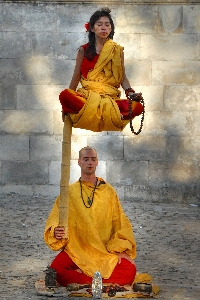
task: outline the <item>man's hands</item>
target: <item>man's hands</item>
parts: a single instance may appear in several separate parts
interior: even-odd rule
[[[64,227],[58,227],[60,226],[56,227],[55,227],[54,231],[54,235],[56,239],[60,239],[64,238],[65,232],[65,231]]]
[[[123,258],[127,260],[133,264],[135,264],[133,259],[129,258],[131,257],[129,256],[124,252],[120,253],[118,253],[118,263],[120,264],[121,263],[121,259]]]

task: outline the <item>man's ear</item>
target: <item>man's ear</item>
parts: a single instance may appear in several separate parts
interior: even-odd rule
[[[78,164],[80,167],[80,159],[78,159]]]

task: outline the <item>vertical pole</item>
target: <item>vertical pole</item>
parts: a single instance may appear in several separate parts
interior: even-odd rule
[[[59,218],[59,226],[64,227],[65,229],[65,238],[69,237],[68,236],[68,206],[69,198],[68,200],[69,189],[70,171],[71,149],[71,144],[72,126],[72,122],[70,116],[66,115],[64,121],[63,133],[62,152],[61,174],[60,187],[60,197]]]

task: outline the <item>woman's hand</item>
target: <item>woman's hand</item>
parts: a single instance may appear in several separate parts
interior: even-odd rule
[[[133,101],[139,102],[139,101],[143,99],[141,91],[140,93],[136,93],[130,92],[128,95],[129,98]]]

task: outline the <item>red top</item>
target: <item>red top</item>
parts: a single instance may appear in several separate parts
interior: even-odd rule
[[[99,56],[97,53],[94,58],[92,60],[88,60],[85,56],[84,54],[84,58],[82,62],[81,69],[80,68],[81,72],[81,73],[84,78],[87,78],[87,75],[89,71],[93,69],[99,57]],[[88,46],[88,42],[87,44],[80,46],[83,47],[84,51],[85,52]]]

